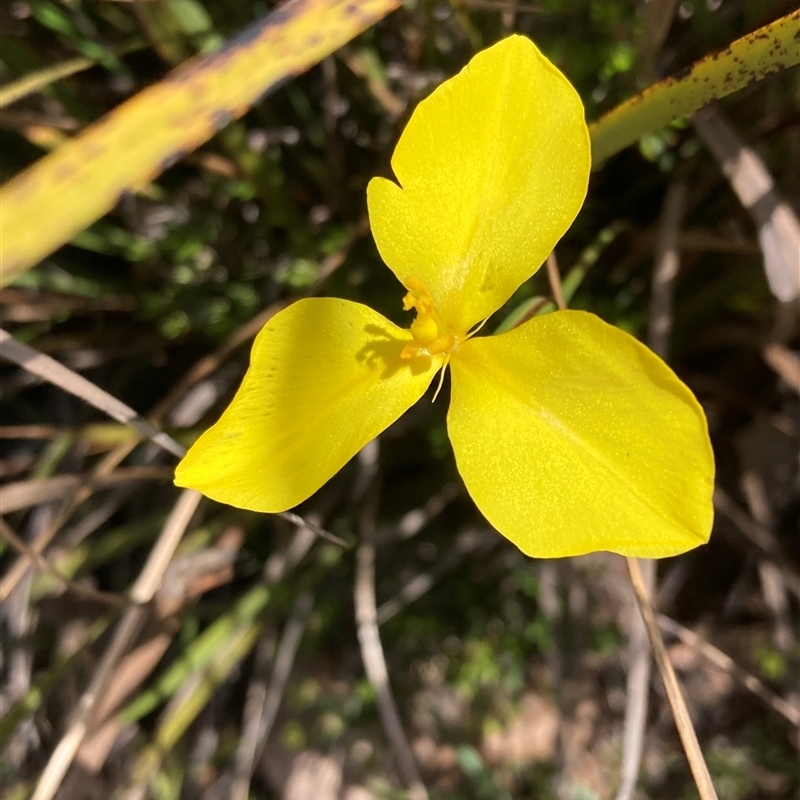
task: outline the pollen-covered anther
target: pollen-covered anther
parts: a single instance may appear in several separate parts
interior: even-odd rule
[[[410,278],[406,281],[406,285],[409,290],[403,300],[404,310],[415,310],[417,315],[409,328],[414,339],[406,345],[401,353],[401,358],[408,359],[421,355],[431,356],[441,354],[449,355],[457,349],[458,343],[457,337],[443,325],[434,307],[433,300],[424,285],[418,279]]]

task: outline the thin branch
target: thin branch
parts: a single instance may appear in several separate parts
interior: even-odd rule
[[[774,563],[780,573],[786,587],[796,598],[800,599],[800,577],[788,567],[785,557],[777,540],[769,530],[755,521],[742,509],[737,505],[723,489],[717,486],[714,491],[713,499],[715,510],[730,520],[762,556]]]
[[[352,547],[349,543],[310,521],[292,512],[280,512],[275,515],[289,522],[299,528],[306,528],[313,532],[316,536],[346,549]]]
[[[758,563],[758,571],[764,600],[773,616],[773,640],[777,649],[786,656],[791,652],[795,639],[792,623],[789,597],[780,571],[776,565],[767,559],[760,559]],[[774,523],[768,495],[764,482],[758,472],[752,469],[746,469],[741,478],[741,489],[747,501],[751,515],[756,522],[774,535]]]
[[[652,0],[645,6],[645,14],[644,27],[639,43],[638,54],[640,79],[641,85],[648,85],[656,79],[655,66],[658,55],[667,37],[679,5],[680,0]]]
[[[620,784],[615,800],[628,800],[633,796],[639,775],[646,725],[651,673],[651,654],[647,632],[641,616],[634,613],[631,624],[628,646],[629,650],[629,665],[627,677],[625,715],[623,737],[623,754]],[[648,597],[654,597],[656,581],[656,561],[642,558],[639,562],[642,573],[643,582]]]
[[[202,800],[233,800],[238,797],[248,798],[251,781],[260,750],[269,736],[271,726],[265,718],[264,712],[269,691],[270,666],[275,656],[276,646],[274,626],[270,625],[262,634],[255,649],[253,673],[248,685],[245,703],[242,715],[242,731],[237,747],[233,768],[226,771],[203,793]]]
[[[764,347],[763,356],[765,361],[796,393],[800,394],[800,356],[783,345],[777,342],[773,342]]]
[[[18,341],[7,331],[0,329],[0,355],[29,372],[79,398],[121,423],[129,425],[145,438],[176,456],[181,457],[185,454],[185,449],[167,434],[158,430],[134,410],[110,394],[82,376],[46,355]]]
[[[416,575],[405,583],[397,594],[378,608],[376,616],[378,625],[383,625],[403,609],[423,596],[430,590],[438,579],[452,571],[470,554],[487,552],[500,542],[500,537],[492,530],[483,531],[474,529],[468,529],[459,535],[443,557],[437,561],[430,571]]]
[[[201,494],[192,490],[183,490],[129,595],[137,605],[128,609],[120,621],[88,687],[79,700],[73,721],[53,752],[37,784],[31,800],[52,800],[59,788],[92,722],[92,718],[114,675],[117,664],[139,632],[147,616],[146,604],[152,599],[175,551],[201,499]]]
[[[669,341],[672,325],[674,288],[680,265],[680,230],[686,204],[686,184],[679,179],[672,182],[667,189],[656,241],[649,313],[648,344],[654,352],[666,360],[669,353]]]
[[[30,695],[34,663],[34,640],[32,635],[35,625],[35,614],[31,605],[32,576],[28,575],[18,586],[2,607],[3,643],[2,647],[3,663],[2,673],[3,683],[0,693],[0,704],[5,712],[9,711],[8,707],[20,707]],[[30,724],[25,726],[28,730],[19,730],[13,721],[9,731],[2,730],[3,736],[7,741],[4,754],[13,771],[18,771],[26,761],[31,746],[38,737],[30,737]],[[52,507],[48,504],[36,509],[29,522],[29,530],[33,532],[45,526],[52,512]],[[4,723],[7,714],[2,714]],[[0,722],[0,729],[6,727]]]
[[[377,486],[373,480],[364,503],[360,526],[361,541],[357,551],[354,596],[358,638],[365,670],[376,697],[376,701],[383,725],[393,751],[401,778],[408,787],[411,800],[428,800],[428,793],[422,781],[410,746],[406,738],[396,704],[390,687],[386,663],[378,629],[375,590],[375,549],[374,538],[378,499]],[[362,450],[362,462],[371,457],[373,463],[377,465],[377,447],[372,443]]]
[[[82,484],[66,502],[50,523],[36,538],[31,545],[31,549],[38,554],[42,554],[55,537],[77,507],[92,494],[93,490],[90,484]],[[137,439],[133,439],[128,442],[122,444],[109,453],[95,466],[90,475],[90,480],[98,479],[110,475],[135,447],[137,443]],[[7,598],[15,586],[24,576],[32,564],[28,558],[24,557],[17,560],[7,572],[0,583],[0,602]]]
[[[794,706],[772,692],[756,677],[742,668],[729,656],[694,632],[665,615],[657,614],[656,619],[662,629],[694,649],[710,662],[728,674],[771,708],[795,726],[800,726],[800,707]]]
[[[21,555],[29,559],[41,571],[53,578],[67,590],[85,599],[120,608],[127,608],[132,604],[126,597],[113,593],[100,591],[76,582],[67,577],[23,540],[19,538],[3,517],[0,517],[0,537]]]
[[[790,302],[800,297],[800,222],[792,207],[780,193],[767,167],[755,151],[747,145],[720,108],[714,102],[697,111],[692,117],[695,130],[718,162],[721,170],[744,208],[748,211],[758,229],[758,238],[763,253],[764,267],[770,290],[781,302]]]
[[[239,749],[236,756],[235,778],[229,794],[229,800],[248,800],[250,784],[257,760],[270,734],[293,667],[296,655],[309,617],[313,608],[313,594],[304,591],[296,600],[278,645],[270,682],[268,687],[262,682],[254,683],[248,692],[244,716],[245,721]]]
[[[680,230],[686,202],[686,185],[682,180],[676,180],[670,184],[666,194],[656,242],[649,317],[648,344],[654,352],[666,360],[669,350],[669,341],[672,325],[674,287],[680,264]],[[651,659],[647,633],[640,615],[634,613],[629,637],[630,663],[627,679],[627,691],[623,741],[623,757],[620,786],[615,800],[629,800],[633,795],[639,775],[648,709],[648,698],[651,675]],[[648,597],[654,597],[657,578],[656,561],[642,558],[639,563]]]
[[[562,286],[558,264],[555,254],[555,251],[551,251],[547,258],[546,263],[548,278],[550,284],[554,299],[559,310],[563,310],[567,307]]]
[[[701,800],[718,800],[708,769],[706,764],[679,684],[665,647],[637,559],[628,557],[626,561],[636,599],[645,624],[658,669],[662,679],[686,756],[700,796]]]
[[[47,502],[57,501],[81,488],[94,490],[116,486],[130,482],[144,480],[161,480],[171,477],[173,472],[170,467],[154,465],[142,465],[117,469],[105,475],[87,474],[60,474],[52,477],[26,480],[5,484],[0,491],[0,501],[3,513],[9,513]]]
[[[380,546],[393,541],[405,541],[417,535],[449,506],[462,492],[462,488],[457,482],[450,482],[429,497],[422,506],[412,509],[401,516],[399,520],[379,529],[376,533],[376,545]]]

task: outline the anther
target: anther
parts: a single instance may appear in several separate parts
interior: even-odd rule
[[[434,307],[433,300],[424,285],[416,279],[411,278],[406,281],[406,285],[409,290],[403,300],[404,310],[416,310],[416,317],[410,326],[410,331],[413,337],[413,341],[408,343],[401,353],[401,358],[412,358],[418,355],[435,355],[452,353],[457,347],[457,338],[443,326]]]

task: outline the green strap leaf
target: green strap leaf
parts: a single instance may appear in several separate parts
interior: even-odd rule
[[[644,134],[658,130],[679,118],[688,116],[713,100],[727,96],[767,76],[800,63],[800,9],[735,41],[727,49],[703,58],[687,70],[657,83],[613,109],[590,127],[593,167],[597,166],[626,147],[638,141]]]
[[[140,188],[185,154],[202,144],[230,121],[241,116],[266,93],[314,65],[396,8],[400,0],[288,0],[264,19],[241,32],[216,53],[200,56],[184,63],[163,80],[132,98],[73,140],[65,144],[7,183],[0,192],[0,286],[8,283],[111,209],[123,194]]]

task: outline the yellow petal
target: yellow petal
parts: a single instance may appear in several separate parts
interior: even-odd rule
[[[373,178],[368,187],[369,217],[380,255],[408,289],[408,278],[420,280],[429,291],[441,319],[459,335],[494,311],[538,268],[577,215],[585,197],[590,167],[589,139],[580,98],[565,77],[524,37],[512,36],[475,56],[461,73],[441,85],[416,108],[394,152],[392,167],[401,187],[383,178]]]
[[[535,319],[506,334],[469,339],[452,358],[452,399],[447,423],[458,467],[469,492],[488,521],[529,556],[558,557],[603,550],[641,557],[663,557],[677,554],[706,542],[711,531],[714,464],[704,413],[691,392],[657,356],[626,333],[585,312],[563,311]]]
[[[256,511],[279,512],[297,505],[317,490],[369,441],[379,434],[422,396],[440,364],[427,356],[401,360],[400,353],[411,338],[409,332],[399,328],[368,307],[341,299],[317,298],[297,301],[270,320],[255,339],[250,367],[239,390],[219,421],[201,436],[176,469],[176,484],[193,488],[220,502]]]

